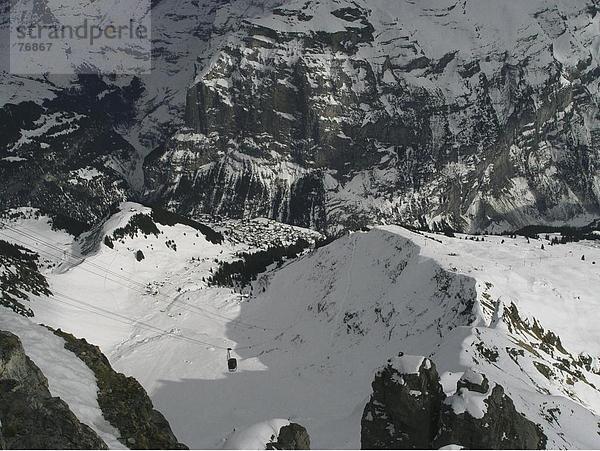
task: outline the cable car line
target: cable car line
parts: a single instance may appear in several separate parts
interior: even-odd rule
[[[92,305],[63,294],[57,292],[50,296],[56,301],[75,307],[106,318],[129,325],[139,326],[144,329],[154,332],[160,332],[172,336],[176,338],[185,340],[202,345],[226,350],[227,347],[217,345],[184,335],[175,333],[136,319],[130,318],[124,315],[109,311],[97,306]],[[64,300],[69,300],[70,302]]]
[[[217,312],[214,312],[178,299],[169,298],[167,295],[160,292],[156,294],[171,303],[179,304],[190,308],[194,310],[191,310],[183,308],[182,310],[197,314],[212,315],[216,317],[211,319],[235,323],[250,329],[261,329],[265,331],[271,331],[280,332],[286,329],[275,329],[248,323],[235,319],[229,318]],[[81,267],[81,269],[91,274],[110,280],[115,283],[144,295],[148,294],[145,290],[148,285],[143,285],[144,291],[138,290],[119,281],[93,271],[89,268]],[[8,235],[3,236],[14,240],[37,251],[55,258],[62,259],[62,257],[32,245],[31,244]],[[83,259],[79,264],[86,263],[101,270],[105,269],[101,266]],[[129,281],[127,277],[117,274],[120,278]],[[33,240],[37,238],[24,234]],[[61,250],[49,244],[46,246]],[[114,272],[106,269],[110,274]],[[16,230],[11,228],[11,230]]]
[[[203,309],[176,299],[171,299],[161,292],[157,294],[171,302],[184,305],[200,311],[195,313],[201,314],[209,320],[219,320],[219,318],[206,317],[207,314],[219,317],[227,323],[231,322],[240,324],[250,328],[274,331],[276,335],[262,342],[250,345],[232,348],[218,345],[190,337],[183,334],[178,334],[160,328],[146,322],[106,310],[98,306],[91,305],[62,293],[55,292],[50,297],[56,301],[124,324],[137,326],[143,329],[168,335],[172,337],[189,341],[201,345],[223,350],[249,350],[277,340],[288,328],[275,329],[262,327],[228,318],[215,312]],[[72,258],[81,260],[78,264],[84,263],[113,274],[124,280],[134,284],[140,285],[146,288],[147,286],[128,278],[87,260],[83,256],[77,257],[73,254],[38,237],[26,233],[0,222],[0,224],[22,236],[42,243],[46,246],[59,252],[67,254]],[[52,253],[27,242],[6,234],[0,230],[0,235],[20,243],[27,247],[56,259],[63,259],[63,257]],[[112,279],[104,274],[99,274],[86,267],[81,266],[82,270],[99,277],[106,278],[115,283],[137,292],[146,295],[147,291],[141,291],[127,285],[122,281]],[[69,299],[77,304],[70,303],[57,296]]]
[[[122,278],[144,287],[147,285],[141,281],[137,281],[133,278],[129,278],[121,274],[103,266],[86,260],[86,256],[80,254],[79,256],[56,245],[44,240],[42,236],[28,229],[24,228],[22,229],[27,230],[31,233],[29,234],[19,229],[14,228],[0,222],[0,224],[13,231],[16,233],[40,242],[46,246],[62,253],[65,253],[74,259],[81,260],[79,263],[86,263],[91,266],[93,266],[115,275],[117,277]]]
[[[236,350],[252,349],[253,347],[262,345],[273,340],[269,340],[257,344],[245,346],[238,346],[234,348],[218,345],[208,342],[183,334],[177,334],[167,330],[158,327],[144,321],[132,318],[128,316],[104,309],[104,308],[84,302],[66,294],[58,292],[54,292],[50,297],[63,303],[104,317],[110,319],[123,323],[136,326],[140,325],[147,330],[155,332],[160,332],[172,336],[176,338],[180,338],[205,346],[213,347],[218,349],[225,350],[229,349]],[[76,303],[71,305],[68,301]]]
[[[86,264],[108,273],[112,274],[128,282],[139,285],[144,291],[136,290],[142,294],[147,294],[148,283],[144,283],[111,270],[111,269],[87,260],[82,254],[79,258],[72,253],[45,241],[33,232],[33,236],[5,224],[0,221],[0,225],[3,225],[17,233],[41,242],[46,246],[51,248],[59,252],[67,254],[76,259],[81,260],[76,264]],[[275,331],[280,331],[285,329],[276,329],[249,323],[234,319],[229,318],[216,312],[205,309],[178,299],[173,299],[162,293],[156,293],[170,302],[177,303],[219,317],[227,321],[232,322],[251,328]],[[37,248],[35,249],[53,257],[62,259],[62,257]],[[119,282],[109,278],[103,273],[101,276],[107,278],[115,283]],[[100,276],[99,274],[92,272],[88,269],[82,268],[88,272]],[[23,241],[18,241],[30,247],[30,244]],[[126,271],[127,274],[132,274]]]

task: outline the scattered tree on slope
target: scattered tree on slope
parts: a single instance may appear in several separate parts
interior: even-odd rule
[[[23,247],[0,240],[0,304],[11,309],[20,315],[31,317],[35,315],[31,308],[24,306],[23,301],[29,300],[29,295],[52,295],[47,280],[39,271],[37,263],[39,255]]]

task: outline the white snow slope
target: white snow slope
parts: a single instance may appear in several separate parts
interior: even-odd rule
[[[70,409],[81,422],[92,428],[105,443],[112,449],[127,449],[118,440],[119,432],[106,421],[98,404],[97,395],[98,388],[96,378],[92,371],[75,354],[64,348],[64,340],[51,332],[47,328],[33,324],[30,320],[3,309],[0,319],[0,330],[8,331],[18,336],[22,342],[25,353],[43,373],[47,377],[49,390],[52,396],[59,397],[66,402]]]
[[[136,377],[146,387],[156,406],[168,418],[178,439],[194,448],[251,447],[285,418],[307,426],[313,448],[356,448],[360,446],[360,421],[376,369],[399,352],[429,357],[438,366],[446,393],[454,393],[457,379],[472,368],[505,388],[520,412],[542,425],[550,448],[599,448],[600,397],[597,358],[600,354],[600,332],[597,325],[600,284],[600,247],[590,241],[553,246],[548,241],[488,236],[482,241],[414,233],[395,226],[378,227],[366,233],[355,233],[264,273],[253,285],[252,294],[242,295],[226,288],[209,287],[205,281],[220,260],[231,260],[235,252],[253,247],[227,238],[220,244],[211,243],[187,225],[158,226],[159,236],[138,234],[114,241],[112,249],[102,243],[104,236],[127,224],[133,215],[150,211],[136,204],[127,204],[99,229],[72,244],[65,235],[61,245],[68,252],[87,250],[87,256],[76,260],[49,248],[40,256],[59,265],[44,269],[55,297],[34,300],[35,321],[64,329],[99,345],[116,369]],[[12,219],[12,229],[0,230],[1,238],[44,251],[40,235],[50,236],[44,219]],[[244,222],[248,240],[309,234],[301,230],[264,221]],[[225,348],[232,347],[239,360],[238,372],[227,373]],[[138,262],[134,255],[140,249],[146,258]]]

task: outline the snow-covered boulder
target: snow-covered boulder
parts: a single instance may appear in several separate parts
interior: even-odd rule
[[[282,427],[290,425],[289,420],[275,418],[270,420],[260,422],[241,429],[234,428],[232,432],[226,437],[222,445],[222,449],[234,450],[239,449],[266,449],[268,443],[276,440]]]

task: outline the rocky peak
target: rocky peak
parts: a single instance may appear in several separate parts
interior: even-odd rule
[[[366,449],[436,449],[449,445],[456,445],[472,449],[541,449],[545,446],[546,438],[540,427],[517,412],[511,399],[499,384],[489,382],[485,375],[468,369],[458,381],[456,392],[449,397],[443,392],[435,365],[427,358],[401,355],[389,360],[387,365],[377,372],[373,384],[373,393],[363,412],[361,438],[361,448]]]
[[[429,447],[435,437],[442,403],[445,398],[436,368],[429,359],[417,356],[406,356],[401,354],[397,357],[388,360],[388,364],[378,371],[372,384],[373,394],[364,411],[361,432],[361,448],[366,449],[424,449]]]

